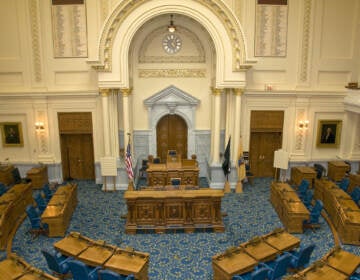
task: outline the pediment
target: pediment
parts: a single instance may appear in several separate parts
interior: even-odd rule
[[[197,106],[200,102],[200,100],[196,98],[176,87],[172,85],[144,100],[144,104],[149,107],[152,107],[156,105],[167,105],[171,104],[177,106],[192,106],[190,107]]]

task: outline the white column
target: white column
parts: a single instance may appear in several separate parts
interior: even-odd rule
[[[117,158],[119,157],[119,135],[118,130],[119,132],[118,119],[118,95],[119,89],[112,89],[110,94],[109,97],[109,112],[110,134],[110,139],[111,155]]]
[[[214,88],[213,87],[212,92],[214,96],[214,102],[213,111],[214,121],[212,129],[212,140],[213,138],[212,147],[212,152],[213,150],[212,159],[212,165],[215,165],[219,163],[219,156],[220,136],[220,123],[221,99],[221,95],[222,91],[223,90]]]
[[[240,135],[241,129],[241,96],[243,93],[243,89],[237,88],[238,89],[233,89],[233,93],[235,97],[234,119],[233,142],[234,143],[232,157],[232,161],[236,163],[238,158],[238,151],[240,142],[240,138],[241,134]]]
[[[129,88],[123,88],[119,90],[122,92],[123,104],[123,118],[124,138],[124,143],[125,151],[128,144],[128,133],[131,133],[130,126],[130,112],[129,108],[130,101],[129,103],[129,98],[131,94],[131,89]]]
[[[110,89],[106,88],[102,88],[104,89],[100,89],[100,92],[102,100],[103,121],[103,131],[104,143],[104,147],[105,155],[106,157],[111,155],[110,144],[110,134],[109,117],[109,106],[108,101]]]
[[[231,93],[229,89],[226,89],[226,115],[225,134],[225,142],[224,144],[226,148],[226,146],[229,138],[233,133],[233,121],[234,123],[233,116],[233,112],[232,107],[233,109],[232,98]],[[233,146],[233,140],[231,143],[231,146]]]

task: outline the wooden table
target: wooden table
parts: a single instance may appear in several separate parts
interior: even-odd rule
[[[212,258],[212,263],[214,274],[214,280],[231,280],[234,275],[241,274],[252,271],[258,263],[258,261],[252,257],[242,248],[238,248],[232,253],[225,253],[219,254],[213,257]]]
[[[35,167],[31,168],[27,173],[27,178],[31,180],[32,185],[34,189],[41,189],[45,183],[48,183],[48,179],[47,166],[43,165],[45,166]]]
[[[349,169],[349,165],[347,164],[343,161],[331,161],[329,162],[328,163],[328,170],[327,177],[331,180],[336,181],[340,181],[344,178],[346,173]]]
[[[324,262],[328,265],[345,274],[349,276],[354,273],[357,268],[360,264],[360,257],[344,250],[340,249],[336,249],[334,250],[333,250],[323,258]]]
[[[314,184],[315,179],[317,174],[314,168],[306,166],[296,166],[291,168],[291,180],[296,186],[300,185],[301,181],[304,179],[308,180],[310,184],[309,183],[309,188],[312,188]]]
[[[95,244],[97,243],[92,244],[77,256],[77,260],[78,259],[86,264],[90,266],[103,266],[106,261],[112,256],[115,250],[115,246],[108,245],[103,242],[103,244]]]
[[[318,264],[313,264],[304,270],[294,275],[289,277],[288,280],[302,279],[311,280],[345,280],[349,279],[347,275],[325,264],[317,265]]]
[[[277,254],[280,254],[279,250],[276,249],[263,240],[264,239],[260,237],[256,237],[246,243],[240,244],[240,247],[244,248],[245,252],[247,253],[255,259],[260,262],[265,262],[270,261],[276,258]]]
[[[118,273],[123,275],[127,275],[134,274],[136,279],[148,279],[149,255],[150,254],[133,251],[128,251],[121,249],[116,249],[113,255],[107,260],[103,266],[108,269],[112,270]]]
[[[276,231],[264,236],[263,235],[263,240],[270,245],[279,251],[283,252],[287,251],[292,250],[295,248],[299,247],[300,243],[301,240],[293,235],[284,230],[280,231]]]

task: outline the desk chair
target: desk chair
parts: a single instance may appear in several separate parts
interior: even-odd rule
[[[78,260],[70,260],[68,263],[70,267],[70,270],[73,276],[73,280],[98,280],[98,270],[102,268],[100,267],[91,267],[86,265],[82,262]]]
[[[311,210],[309,220],[305,220],[303,223],[303,227],[304,229],[308,229],[309,228],[313,230],[317,228],[320,228],[319,218],[321,214],[321,212],[323,208],[323,203],[321,200],[317,200],[316,199],[315,204]]]
[[[359,205],[360,197],[360,187],[358,186],[354,188],[350,195],[354,202]]]
[[[306,207],[307,209],[311,209],[312,207],[312,203],[311,205],[313,198],[313,191],[311,190],[307,190],[305,195],[302,200],[302,201]]]
[[[17,167],[15,168],[11,171],[14,181],[14,184],[28,183],[32,181],[31,180],[26,178],[21,178],[21,176],[18,168]]]
[[[140,169],[139,170],[139,176],[142,178],[146,178],[146,172],[148,165],[147,167],[148,163],[148,160],[142,160],[142,165]]]
[[[134,275],[131,274],[127,276],[126,275],[122,275],[114,272],[110,270],[104,269],[98,270],[99,280],[133,280],[135,279]]]
[[[291,260],[289,266],[290,266],[292,270],[297,271],[301,270],[305,268],[309,265],[311,255],[315,247],[315,244],[310,244],[310,245],[302,247],[299,251],[295,252],[285,252],[285,254],[289,254],[291,256]]]
[[[303,199],[306,195],[307,190],[309,189],[309,185],[310,185],[309,181],[305,179],[302,179],[301,183],[300,181],[300,184],[297,189],[297,193],[300,199]]]
[[[267,264],[263,263],[259,263],[259,268],[268,268],[269,270],[268,275],[268,279],[271,280],[276,280],[280,279],[286,274],[291,260],[291,256],[288,254],[284,254],[280,256],[276,259],[276,260]]]
[[[154,159],[153,157],[153,162],[154,164],[158,164],[162,162],[161,161],[159,157],[155,157]]]
[[[70,278],[71,274],[69,272],[70,268],[68,262],[73,258],[69,257],[66,257],[57,252],[52,251],[48,251],[44,249],[41,251],[46,260],[49,269],[52,271],[53,275],[61,279],[65,279]]]
[[[39,210],[40,216],[43,213],[46,208],[47,204],[45,200],[40,193],[41,192],[37,192],[34,196],[34,199],[37,205],[37,207]]]
[[[338,186],[344,191],[347,192],[348,188],[350,184],[350,179],[348,177],[344,177],[346,178],[343,178],[340,182]]]
[[[26,208],[26,212],[31,224],[31,227],[28,231],[33,237],[34,238],[40,235],[40,234],[47,235],[48,235],[48,225],[41,222],[41,218],[35,207],[31,205],[28,205]]]
[[[325,176],[326,171],[325,167],[321,166],[323,165],[318,164],[314,164],[314,168],[317,174],[316,177],[317,179],[321,179],[324,175]]]
[[[0,196],[4,194],[5,192],[6,194],[7,188],[5,185],[6,184],[0,183]]]
[[[181,178],[172,178],[171,177],[170,182],[172,186],[177,186],[181,185]]]
[[[267,268],[261,268],[254,271],[240,275],[236,275],[232,277],[232,280],[263,280],[267,279],[268,273],[271,271]]]

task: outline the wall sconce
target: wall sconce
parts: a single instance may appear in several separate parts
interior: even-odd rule
[[[299,120],[298,127],[300,129],[308,129],[309,123],[309,121],[307,120],[301,120],[300,122]]]
[[[35,124],[35,128],[37,132],[41,132],[45,130],[44,125],[44,123],[42,122],[36,122]]]

